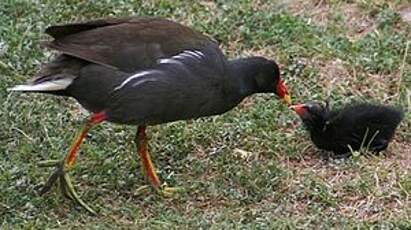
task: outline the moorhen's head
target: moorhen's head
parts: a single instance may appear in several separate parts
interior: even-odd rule
[[[247,60],[255,63],[255,67],[253,73],[247,74],[254,78],[256,91],[259,93],[274,93],[282,99],[287,105],[291,105],[291,98],[289,94],[286,86],[284,80],[281,79],[280,75],[280,71],[277,63],[271,60],[261,57],[253,57]]]
[[[320,131],[324,130],[327,124],[329,114],[330,110],[328,103],[325,104],[325,105],[319,102],[308,102],[304,104],[299,104],[290,106],[291,110],[292,109],[299,115],[303,122],[306,127],[310,130],[320,130]]]

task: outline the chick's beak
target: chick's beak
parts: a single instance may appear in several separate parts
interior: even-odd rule
[[[306,105],[304,104],[299,104],[295,105],[291,105],[289,108],[294,110],[300,117],[304,116],[304,115],[306,112],[306,107],[305,109]]]

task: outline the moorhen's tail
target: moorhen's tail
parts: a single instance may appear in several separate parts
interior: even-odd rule
[[[60,55],[53,60],[49,63],[44,65],[34,78],[30,79],[26,84],[18,85],[8,89],[8,91],[14,91],[29,92],[42,93],[57,94],[61,95],[64,94],[64,90],[69,86],[78,75],[82,67],[88,63],[80,59],[72,57],[65,55]]]
[[[34,81],[32,82],[28,82],[27,84],[17,85],[13,87],[8,89],[8,91],[34,92],[37,93],[43,93],[60,94],[57,92],[62,91],[64,91],[72,82],[74,78],[66,77],[65,76],[65,75],[60,76],[58,75],[53,75],[46,78],[42,78],[39,82]]]

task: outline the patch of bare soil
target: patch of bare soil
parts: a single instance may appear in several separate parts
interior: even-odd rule
[[[323,88],[327,90],[326,94],[329,95],[335,90],[337,90],[345,95],[347,89],[353,89],[352,83],[355,77],[355,76],[351,75],[350,71],[345,67],[342,60],[338,59],[331,59],[333,60],[321,61],[317,60],[311,61],[310,65],[316,67],[319,71],[319,80],[324,87]]]
[[[336,11],[342,16],[344,21],[342,24],[346,27],[349,38],[353,40],[359,39],[375,29],[374,19],[360,10],[358,6],[354,3],[341,3],[337,5],[331,5],[326,2],[328,1],[321,0],[313,1],[293,0],[288,2],[288,8],[292,14],[307,18],[314,24],[319,26],[326,27],[329,23],[336,15]]]
[[[318,69],[318,80],[323,87],[325,95],[339,94],[348,96],[353,95],[360,95],[361,97],[378,98],[383,102],[389,102],[397,96],[396,91],[399,76],[398,71],[388,74],[373,74],[361,72],[357,72],[356,67],[350,65],[337,58],[326,60],[318,60],[314,59],[310,60],[304,60],[305,65]]]
[[[317,25],[321,26],[325,26],[328,24],[328,20],[329,12],[331,11],[329,5],[320,0],[321,1],[315,1],[293,0],[289,0],[291,1],[286,1],[288,6],[288,10],[294,15],[305,17],[308,17],[310,21],[311,21]]]
[[[398,161],[399,167],[401,167],[404,171],[409,172],[411,172],[411,143],[407,142],[398,142],[394,141],[393,145],[395,145],[391,151],[391,153],[397,155],[398,157]]]
[[[405,214],[404,213],[411,202],[408,197],[403,195],[402,180],[408,176],[411,171],[411,143],[394,140],[383,155],[366,157],[361,159],[353,165],[349,162],[328,160],[320,157],[320,151],[312,147],[305,150],[302,158],[292,160],[284,158],[281,162],[281,166],[289,170],[292,175],[287,182],[287,194],[297,194],[304,189],[304,180],[311,178],[329,188],[331,193],[338,201],[335,208],[326,209],[331,213],[337,212],[340,215],[350,218],[359,219],[369,221],[376,221]],[[292,208],[292,212],[297,214],[305,210],[308,204],[312,203],[313,197],[308,196],[293,200]]]
[[[401,17],[404,22],[411,23],[411,5],[407,6],[409,7],[404,7],[403,9],[399,10],[399,13]]]

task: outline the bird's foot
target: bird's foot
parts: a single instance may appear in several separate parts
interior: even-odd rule
[[[181,187],[173,187],[161,186],[158,190],[157,188],[157,192],[164,197],[168,198],[173,197],[178,193],[182,192],[183,190],[183,188]]]
[[[96,212],[82,200],[76,192],[69,176],[67,173],[68,169],[65,168],[65,161],[53,160],[49,160],[45,161],[39,162],[38,167],[55,167],[55,170],[48,179],[46,183],[43,187],[39,193],[42,195],[50,190],[53,185],[59,180],[60,188],[61,191],[64,196],[74,201],[84,208],[89,212],[94,215],[96,215]]]
[[[178,193],[184,190],[180,187],[168,187],[164,185],[165,186],[160,186],[159,188],[155,188],[153,189],[157,192],[156,193],[163,197],[169,198],[173,197]],[[146,185],[138,187],[134,194],[136,195],[140,195],[149,191],[150,190],[150,186]]]

